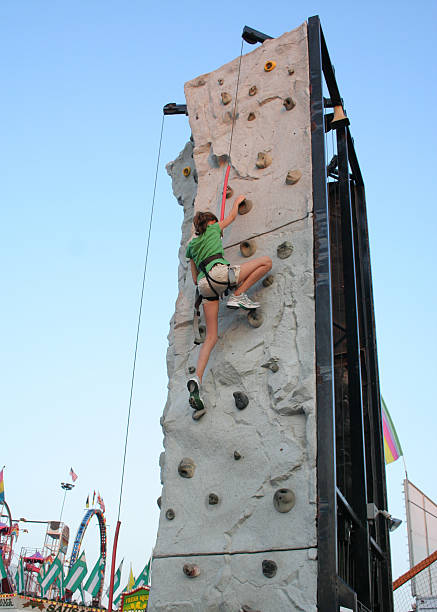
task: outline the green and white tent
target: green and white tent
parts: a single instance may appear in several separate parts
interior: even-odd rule
[[[41,590],[42,594],[44,595],[63,570],[62,563],[57,556],[46,571],[44,576],[40,581],[40,575],[38,575],[38,581],[40,582]],[[63,575],[62,573],[61,582],[61,587],[62,589]],[[40,572],[41,575],[41,569]]]
[[[103,579],[103,571],[105,562],[101,554],[89,576],[83,589],[88,592],[93,598],[98,594],[102,579]]]
[[[64,588],[69,590],[74,593],[78,589],[79,589],[87,573],[87,566],[84,551],[79,558],[73,566],[69,571],[67,576],[64,582]]]
[[[15,582],[17,593],[22,593],[24,590],[24,573],[23,562],[21,558],[18,564],[15,576]]]

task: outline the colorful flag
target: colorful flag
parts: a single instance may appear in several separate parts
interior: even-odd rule
[[[77,479],[78,477],[77,475],[74,471],[72,467],[71,466],[70,472],[70,476],[72,480],[73,484]]]
[[[148,586],[149,582],[150,565],[151,561],[150,558],[148,562],[145,566],[135,582],[133,589],[138,588],[142,586]]]
[[[3,468],[0,472],[0,503],[4,503],[5,502],[4,483]]]
[[[0,580],[7,578],[7,575],[3,560],[3,558],[1,552],[0,553]]]
[[[100,497],[100,493],[98,491],[97,501],[103,513],[105,512],[105,505],[101,496]]]
[[[14,538],[18,539],[19,533],[19,527],[17,523],[14,523],[11,528],[11,533],[10,531],[11,536],[16,537]]]
[[[87,566],[84,551],[79,558],[73,566],[69,571],[67,576],[65,580],[64,587],[74,593],[80,586],[87,573]]]
[[[113,594],[118,590],[121,580],[121,575],[123,563],[124,560],[122,560],[114,576]],[[106,595],[109,599],[110,588],[108,587],[106,594]]]
[[[101,554],[89,576],[83,589],[88,592],[94,598],[98,594],[101,582],[103,578],[103,571],[105,563]]]
[[[56,557],[45,573],[45,574],[40,583],[42,593],[43,591],[45,594],[52,584],[58,577],[62,570],[62,564],[59,558]]]
[[[24,590],[24,571],[22,558],[20,558],[17,568],[15,576],[15,584],[17,593],[21,594]]]
[[[383,428],[384,447],[385,463],[388,464],[397,460],[403,453],[395,428],[383,398],[381,397]]]
[[[89,496],[88,494],[86,501],[86,507],[88,510],[89,506]]]
[[[93,493],[93,497],[92,506],[94,507],[95,502],[95,498],[96,494],[95,489]]]
[[[135,582],[135,578],[133,574],[132,568],[132,564],[131,563],[130,570],[129,578],[127,588],[128,592],[129,591],[133,589]]]

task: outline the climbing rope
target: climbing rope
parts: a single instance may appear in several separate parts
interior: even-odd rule
[[[226,204],[226,192],[228,184],[228,180],[231,167],[231,152],[234,129],[236,117],[237,109],[237,99],[239,87],[240,76],[241,68],[241,64],[243,49],[244,39],[242,39],[239,60],[237,79],[235,92],[233,109],[232,114],[232,120],[230,140],[228,154],[228,165],[225,173],[223,189],[221,206],[220,221],[224,219],[225,208]]]
[[[136,366],[141,319],[148,259],[151,232],[154,210],[156,190],[161,150],[164,122],[164,114],[162,119],[155,176],[150,216],[148,230],[147,240],[143,273],[140,301],[137,326],[136,338],[133,363],[130,390],[128,410],[128,415],[126,429],[124,450],[120,491],[118,510],[117,523],[120,518],[122,496],[125,470],[127,447],[130,423],[132,400]]]

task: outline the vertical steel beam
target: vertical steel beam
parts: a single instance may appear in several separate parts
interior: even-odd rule
[[[318,539],[318,612],[338,612],[337,575],[337,511],[335,457],[335,417],[331,278],[329,223],[324,133],[321,43],[321,32],[319,16],[308,19],[308,36],[311,98],[312,162],[313,205],[314,209],[314,249],[316,368],[317,420],[317,445]]]
[[[367,517],[367,495],[363,409],[361,379],[360,344],[355,263],[354,239],[352,218],[347,137],[346,127],[337,129],[337,146],[339,181],[339,193],[341,216],[342,257],[343,271],[347,348],[348,393],[351,431],[352,487],[350,503],[361,522],[361,527],[355,531],[354,562],[356,574],[355,587],[359,601],[369,607],[371,602],[370,573],[370,553]]]
[[[375,496],[372,500],[380,508],[387,509],[387,497],[385,473],[385,466],[380,398],[380,393],[375,321],[368,231],[365,192],[362,182],[355,187],[355,193],[353,213],[357,237],[359,274],[361,286],[364,338],[366,357],[366,366],[368,370],[369,419],[372,431],[372,474],[374,482],[373,490]],[[381,609],[385,612],[393,611],[393,600],[390,547],[388,526],[386,520],[380,520],[378,526],[377,541],[384,554],[384,561],[381,566],[381,574],[378,586],[380,600],[382,604]]]

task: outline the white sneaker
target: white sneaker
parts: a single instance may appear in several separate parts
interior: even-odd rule
[[[188,390],[190,394],[189,399],[189,403],[193,410],[198,411],[203,411],[204,409],[204,404],[202,399],[200,395],[200,383],[198,377],[194,376],[188,380],[187,385]],[[204,415],[205,411],[199,417]]]
[[[229,299],[227,303],[227,307],[235,309],[240,308],[247,310],[255,309],[260,307],[260,303],[254,302],[244,293],[237,296],[233,294]]]

